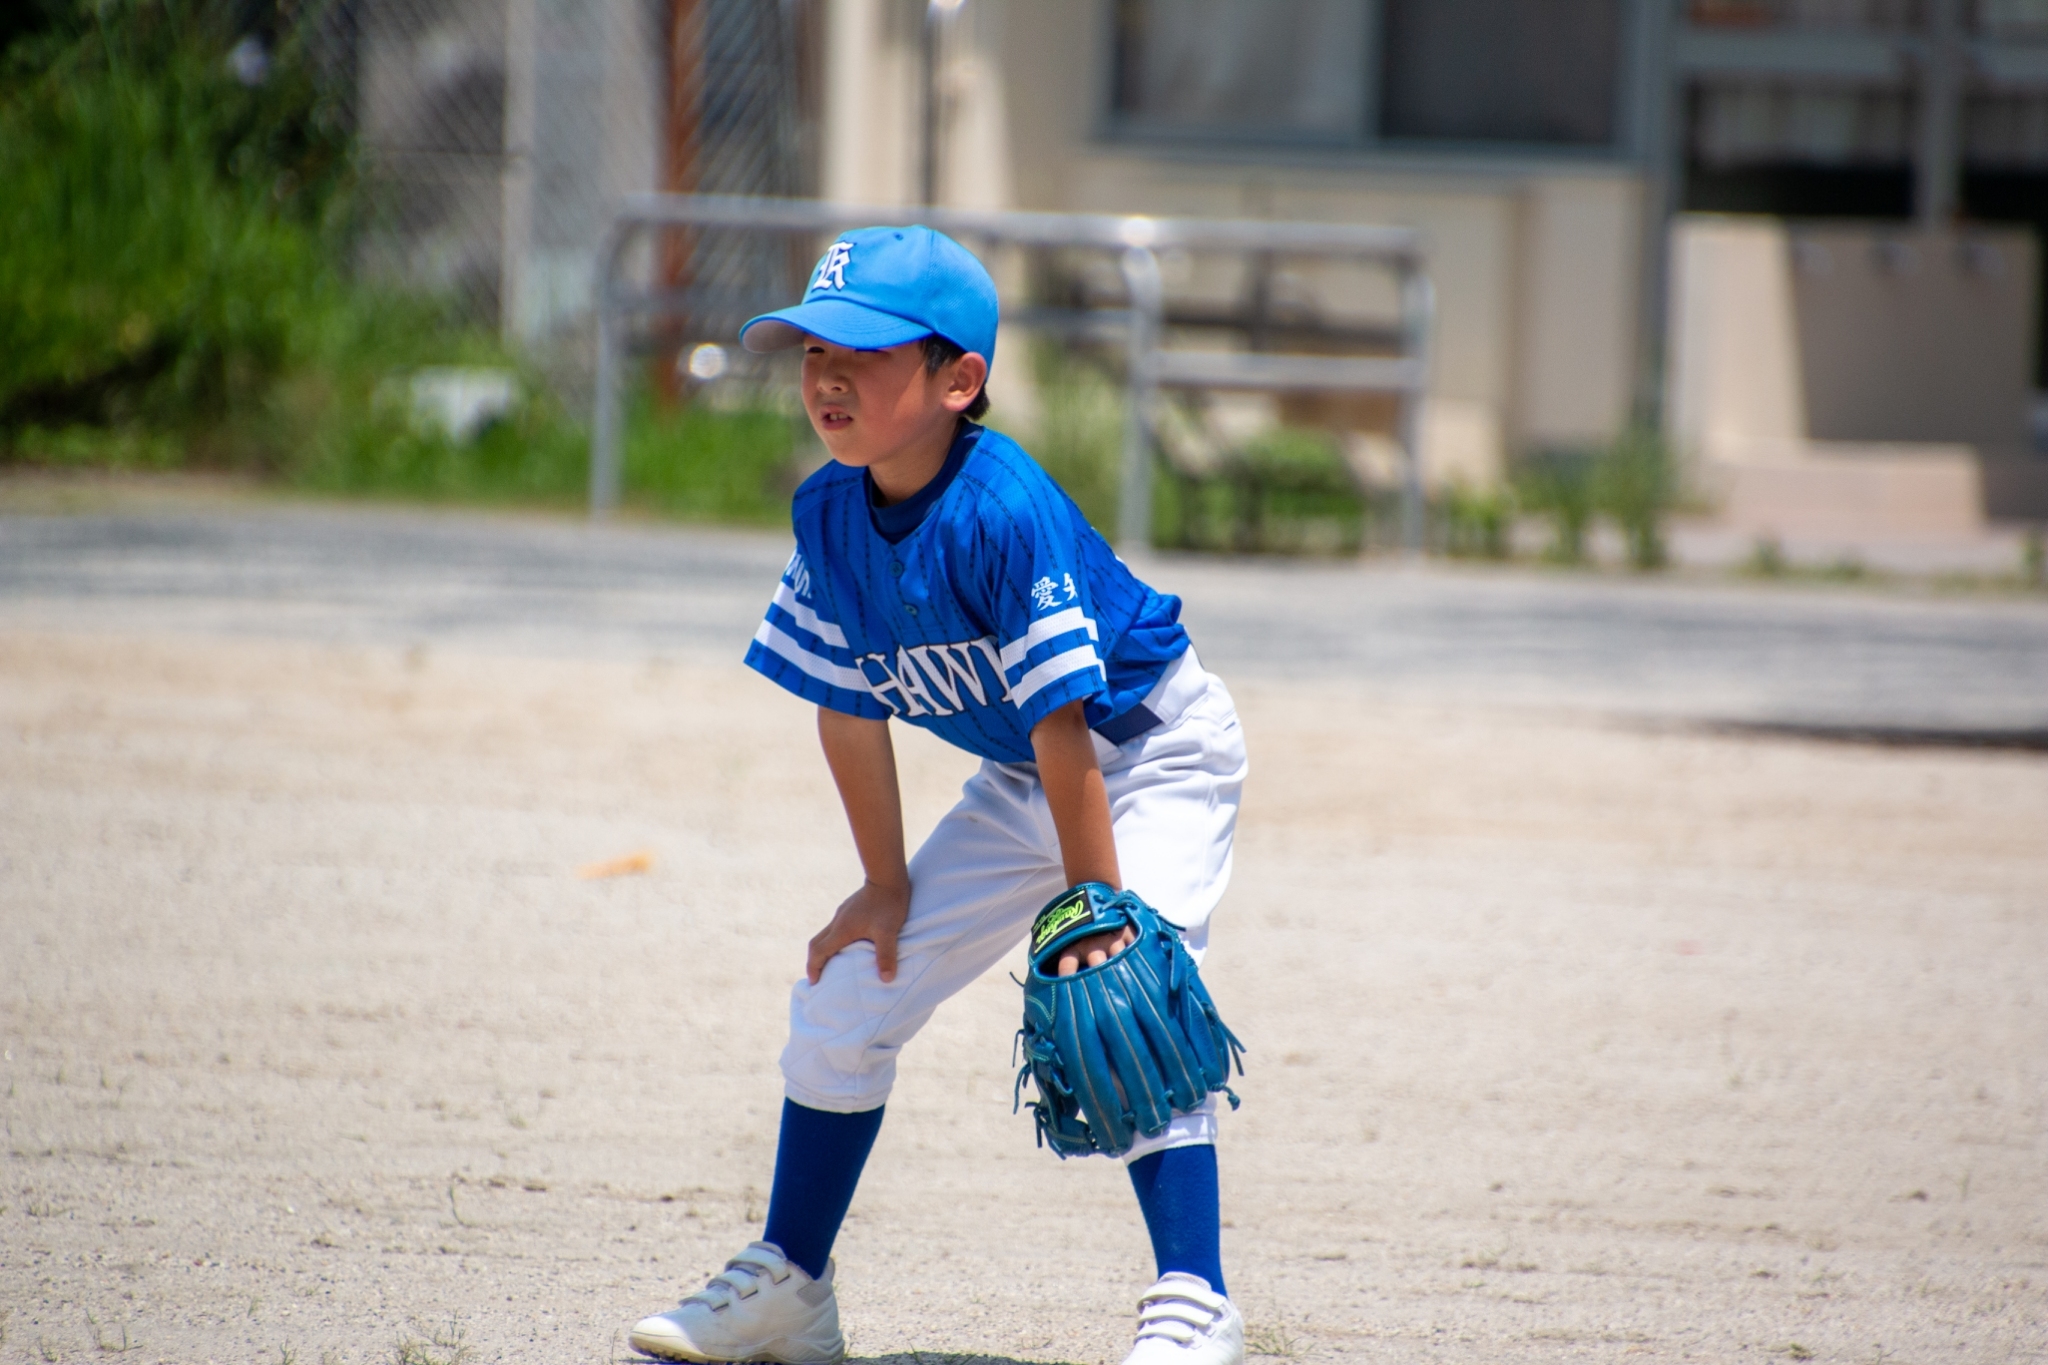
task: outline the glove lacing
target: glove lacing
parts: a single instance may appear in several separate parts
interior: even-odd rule
[[[781,1285],[794,1272],[787,1260],[766,1247],[748,1247],[727,1263],[723,1272],[709,1280],[704,1288],[683,1299],[678,1307],[694,1303],[703,1304],[714,1312],[724,1311],[735,1303],[759,1293],[764,1280],[773,1285]]]
[[[1198,1282],[1176,1278],[1172,1280],[1163,1279],[1141,1298],[1137,1341],[1143,1341],[1149,1337],[1169,1340],[1180,1346],[1191,1346],[1210,1333],[1227,1312],[1227,1299],[1203,1288]]]

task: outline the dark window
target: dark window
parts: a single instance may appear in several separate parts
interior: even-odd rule
[[[1620,0],[1383,0],[1380,131],[1387,138],[1466,142],[1607,146],[1615,142],[1622,18]]]
[[[2048,38],[2048,5],[2039,0],[1973,0],[1968,17],[1971,28],[1982,35],[1998,40],[2036,42]]]
[[[1983,221],[2023,224],[2033,228],[2037,242],[2037,323],[2034,377],[2036,387],[2048,391],[2048,93],[1979,91],[1966,104],[1960,203],[1965,216]],[[2006,3],[1986,6],[2023,18],[2032,18],[2041,33],[2048,33],[2048,3]]]
[[[1148,130],[1357,140],[1363,130],[1363,72],[1366,48],[1365,6],[1358,0],[1118,0],[1114,110],[1126,125]]]
[[[1974,91],[1966,102],[1964,112],[1963,160],[1969,166],[2006,171],[2048,172],[2048,92]]]
[[[1831,167],[1806,165],[1762,164],[1731,167],[1688,163],[1681,205],[1686,211],[1761,214],[1814,218],[1906,219],[1912,215],[1914,182],[1910,167]]]
[[[1692,211],[1758,213],[1827,218],[1906,218],[1912,213],[1914,185],[1911,155],[1918,113],[1911,95],[1902,89],[1800,86],[1764,79],[1732,79],[1695,84],[1687,91],[1687,150],[1682,207]]]
[[[1610,148],[1621,142],[1618,108],[1623,72],[1625,0],[1115,0],[1113,119],[1118,130],[1150,134],[1363,144],[1377,140],[1529,147]]]

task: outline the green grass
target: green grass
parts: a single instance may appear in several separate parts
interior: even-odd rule
[[[1369,509],[1350,483],[1333,442],[1323,433],[1279,428],[1240,452],[1227,475],[1198,480],[1180,478],[1161,465],[1154,476],[1153,544],[1193,549],[1331,553],[1355,552],[1363,537]],[[1032,346],[1031,363],[1038,396],[1036,421],[1026,425],[1007,422],[998,393],[991,424],[1012,434],[1075,501],[1092,526],[1114,541],[1118,527],[1125,392],[1100,366],[1043,339]]]
[[[209,424],[260,399],[276,376],[319,347],[323,326],[346,302],[329,259],[348,169],[338,118],[288,51],[267,86],[246,90],[227,75],[221,57],[233,39],[232,15],[224,4],[109,0],[12,47],[0,77],[0,285],[0,429],[85,425],[170,429]]]
[[[186,452],[183,442],[171,435],[135,428],[108,428],[77,425],[48,428],[28,424],[9,433],[6,455],[14,463],[48,469],[99,469],[122,472],[164,472],[186,467]]]
[[[1159,479],[1154,521],[1154,543],[1196,550],[1350,555],[1363,547],[1373,510],[1367,498],[1356,489],[1333,438],[1323,432],[1282,427],[1263,434],[1232,454],[1218,473],[1198,479],[1174,474]]]
[[[223,57],[238,33],[237,7],[222,0],[105,0],[94,6],[52,8],[0,55],[0,386],[0,466],[129,471],[231,470],[317,494],[537,506],[579,506],[589,483],[585,415],[567,411],[542,377],[490,332],[462,323],[441,302],[369,288],[343,271],[356,201],[351,154],[334,99],[288,33],[265,84],[249,90],[230,78]],[[785,519],[801,435],[784,412],[761,404],[660,410],[642,398],[631,405],[625,443],[625,502],[650,513],[765,524]],[[523,398],[509,416],[461,443],[414,419],[407,396],[410,373],[427,365],[483,365],[517,373]]]
[[[336,394],[337,376],[317,371],[289,377],[279,388],[275,410],[197,437],[132,427],[24,427],[11,434],[7,457],[19,468],[159,472],[218,467],[223,462],[194,452],[199,441],[278,446],[262,456],[260,473],[275,486],[310,494],[413,502],[576,510],[588,500],[588,426],[568,414],[543,383],[527,377],[517,409],[463,443],[414,420],[403,400],[405,371],[357,378],[355,394]],[[684,520],[756,525],[786,525],[791,494],[805,471],[802,420],[769,407],[663,409],[642,399],[629,405],[624,444],[623,504],[631,510]]]
[[[993,395],[996,406],[989,423],[1013,436],[1074,500],[1092,526],[1113,539],[1118,518],[1120,465],[1124,416],[1124,393],[1099,367],[1075,357],[1054,343],[1041,340],[1032,344],[1031,363],[1038,396],[1037,422],[1030,426],[1012,425],[1002,412],[1000,395]]]
[[[1737,571],[1741,576],[1762,579],[1796,581],[1810,583],[1854,583],[1875,581],[1883,577],[1872,570],[1854,555],[1842,555],[1824,564],[1797,564],[1788,559],[1776,537],[1762,535],[1753,542],[1750,554]]]
[[[628,505],[683,519],[767,525],[787,524],[790,497],[805,470],[800,459],[817,448],[804,418],[762,404],[722,410],[699,404],[664,413],[643,400],[631,410],[624,450],[624,495]],[[822,451],[810,457],[822,461]]]
[[[330,438],[317,441],[280,471],[286,484],[308,491],[420,501],[572,508],[587,500],[590,440],[586,426],[568,414],[542,383],[528,379],[518,408],[464,444],[414,421],[403,403],[389,397],[348,407]],[[799,480],[799,419],[758,404],[721,411],[701,404],[667,410],[642,397],[629,404],[623,447],[623,503],[631,509],[688,520],[771,525],[787,523],[790,494]]]
[[[1510,532],[1517,505],[1509,489],[1474,490],[1455,483],[1439,495],[1432,510],[1437,539],[1445,553],[1453,557],[1504,560],[1511,556]]]
[[[1538,452],[1520,459],[1510,485],[1514,501],[1523,509],[1549,517],[1554,536],[1543,557],[1555,563],[1578,565],[1587,560],[1586,535],[1596,515],[1608,517],[1622,532],[1631,568],[1646,571],[1665,567],[1668,561],[1664,524],[1678,497],[1676,465],[1669,448],[1656,433],[1634,426],[1599,449]]]

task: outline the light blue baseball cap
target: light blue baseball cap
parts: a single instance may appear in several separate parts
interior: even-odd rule
[[[850,348],[882,349],[936,334],[992,362],[1000,308],[994,282],[978,259],[952,239],[925,226],[868,228],[847,232],[831,245],[818,264],[800,304],[753,318],[740,329],[741,344],[749,351],[766,352],[795,347],[808,335]]]

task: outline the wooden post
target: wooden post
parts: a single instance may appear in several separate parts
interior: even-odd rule
[[[699,187],[702,94],[704,85],[703,0],[669,0],[667,37],[668,93],[662,143],[662,188],[667,193],[696,194]],[[674,226],[657,233],[657,273],[660,289],[681,291],[693,281],[693,258],[698,235],[694,229]],[[682,402],[686,390],[677,370],[682,346],[689,340],[687,318],[667,321],[654,358],[653,389],[664,403],[672,405]]]

